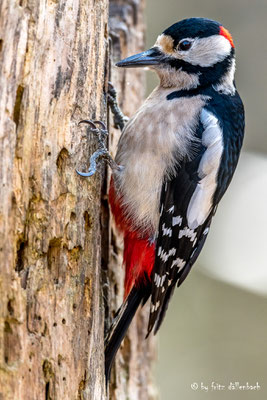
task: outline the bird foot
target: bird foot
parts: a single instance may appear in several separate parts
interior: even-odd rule
[[[108,86],[108,103],[109,105],[114,118],[114,122],[115,128],[120,128],[121,132],[128,121],[130,119],[124,115],[121,110],[118,104],[117,99],[117,93],[113,85],[109,81]]]
[[[108,136],[108,132],[105,125],[102,121],[94,120],[96,121],[87,120],[83,120],[79,122],[79,126],[82,123],[88,124],[90,132],[91,132],[97,136],[99,146],[98,150],[94,152],[90,158],[90,164],[88,172],[84,173],[76,170],[77,174],[84,177],[90,177],[96,173],[99,159],[105,159],[112,170],[117,171],[121,170],[121,167],[117,164],[115,162],[108,151],[105,144],[105,140]],[[99,127],[98,129],[97,124]]]

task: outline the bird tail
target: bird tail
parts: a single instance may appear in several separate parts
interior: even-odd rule
[[[107,336],[105,342],[105,371],[106,383],[107,385],[110,378],[110,373],[113,362],[120,345],[126,334],[128,328],[140,304],[144,304],[148,297],[144,287],[138,287],[134,286],[120,308],[118,310],[111,325]]]

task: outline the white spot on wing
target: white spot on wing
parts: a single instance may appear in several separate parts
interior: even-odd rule
[[[165,274],[162,276],[158,275],[160,274],[155,273],[154,280],[155,285],[158,287],[163,286],[164,282],[166,278],[166,274]]]
[[[158,288],[160,285],[161,278],[160,275],[159,275],[156,273],[155,272],[154,281],[155,284]]]
[[[179,233],[178,238],[180,239],[184,236],[188,238],[193,242],[195,240],[197,232],[196,232],[193,230],[187,227],[185,227],[185,228],[179,231]]]
[[[167,236],[172,237],[172,229],[170,228],[166,228],[165,224],[164,222],[162,226],[163,236]]]
[[[204,230],[203,235],[207,235],[209,231],[209,227],[208,227]]]
[[[175,266],[177,266],[179,270],[183,268],[185,266],[186,262],[187,261],[182,260],[184,259],[178,258],[174,260],[171,266],[172,269]],[[169,282],[171,282],[170,280]]]
[[[158,253],[158,255],[163,262],[167,262],[167,260],[168,260],[170,256],[174,256],[176,253],[176,249],[174,248],[171,249],[167,252],[165,252],[160,246]]]
[[[173,206],[169,208],[168,211],[168,212],[172,214],[174,211],[174,206]]]
[[[161,277],[160,286],[163,286],[164,282],[166,278],[166,275],[164,275]]]
[[[182,222],[182,217],[180,216],[175,216],[174,218],[173,216],[172,222],[172,226],[176,226],[177,225],[181,226]]]

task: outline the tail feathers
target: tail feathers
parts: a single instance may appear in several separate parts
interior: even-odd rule
[[[154,329],[154,335],[157,333],[162,323],[165,316],[166,312],[167,311],[169,302],[173,294],[175,288],[175,284],[166,289],[168,290],[168,291],[165,296],[163,305],[162,307]],[[147,336],[147,338],[149,334],[148,332]]]
[[[106,383],[107,385],[110,378],[110,373],[113,362],[120,345],[126,334],[128,328],[140,304],[145,297],[147,297],[144,288],[134,286],[122,305],[117,312],[115,317],[112,323],[105,341],[105,369]]]

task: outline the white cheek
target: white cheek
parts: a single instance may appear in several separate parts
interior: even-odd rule
[[[229,41],[224,36],[220,35],[214,35],[206,38],[199,38],[194,41],[190,50],[186,52],[181,52],[179,59],[180,58],[189,63],[193,65],[198,65],[202,67],[207,67],[211,66],[224,59],[230,54],[231,50],[231,45]]]

